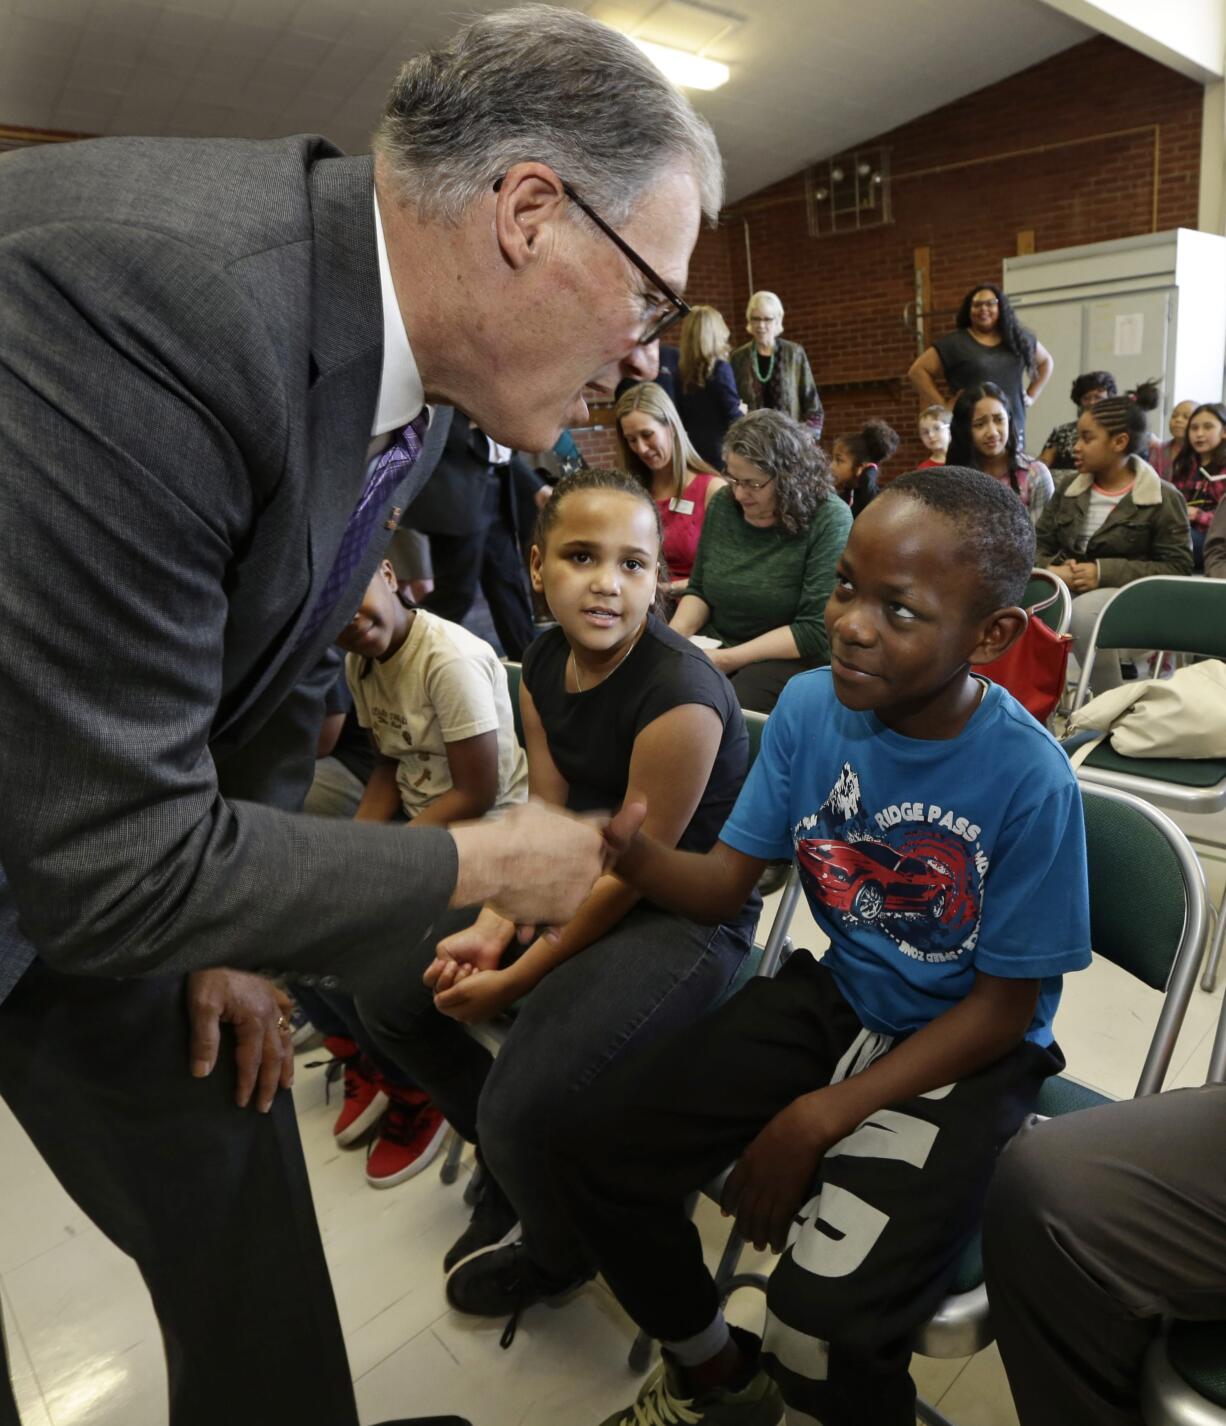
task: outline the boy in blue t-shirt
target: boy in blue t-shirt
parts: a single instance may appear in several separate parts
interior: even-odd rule
[[[910,1426],[915,1417],[909,1341],[942,1300],[978,1220],[995,1157],[1031,1109],[1041,1081],[1064,1064],[1051,1035],[1062,975],[1090,964],[1084,825],[1078,785],[1060,748],[1006,691],[971,671],[1005,651],[1025,628],[1021,601],[1033,560],[1034,532],[1017,496],[980,472],[950,467],[902,477],[855,521],[826,612],[832,666],[793,678],[767,725],[759,757],[715,848],[704,856],[663,849],[640,836],[622,849],[617,872],[655,903],[712,923],[743,902],[769,860],[794,855],[815,918],[831,940],[821,962],[800,951],[774,980],[756,979],[714,1013],[606,1072],[558,1135],[577,1225],[601,1273],[634,1320],[664,1344],[664,1361],[632,1405],[605,1425],[660,1419],[723,1426],[774,1426],[784,1408],[828,1426]],[[684,1199],[734,1161],[721,1202],[747,1240],[783,1253],[770,1282],[765,1341],[726,1326]]]

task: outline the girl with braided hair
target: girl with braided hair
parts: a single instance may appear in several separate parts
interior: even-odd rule
[[[1139,452],[1147,449],[1149,437],[1146,413],[1158,405],[1157,382],[1145,382],[1134,391],[1098,402],[1079,416],[1074,453],[1077,470],[1062,475],[1038,523],[1036,561],[1062,579],[1073,593],[1073,654],[1082,665],[1097,617],[1116,589],[1136,579],[1154,575],[1185,575],[1194,572],[1188,513],[1184,498],[1174,486],[1161,479]],[[1095,692],[1118,686],[1122,679],[1118,654],[1104,649],[1095,660]]]

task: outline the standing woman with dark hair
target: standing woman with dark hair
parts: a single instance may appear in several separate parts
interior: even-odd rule
[[[1195,569],[1203,569],[1205,539],[1226,487],[1226,403],[1204,403],[1193,410],[1187,422],[1184,447],[1175,460],[1171,480],[1186,500],[1190,517]]]
[[[988,382],[963,390],[955,401],[947,464],[978,469],[1010,487],[1030,512],[1032,523],[1036,524],[1054,489],[1053,477],[1045,463],[1027,455],[1021,449],[1020,435],[1011,418],[1005,392],[994,383]]]
[[[852,524],[851,511],[835,494],[826,456],[805,427],[777,411],[756,411],[738,420],[729,430],[724,449],[727,489],[717,492],[708,509],[690,581],[670,625],[686,637],[701,634],[722,646],[708,650],[711,661],[730,679],[741,707],[770,713],[790,676],[830,661],[824,609],[835,583],[835,566]]]
[[[1140,453],[1148,448],[1149,434],[1146,413],[1158,404],[1157,384],[1145,383],[1135,391],[1099,402],[1079,417],[1075,452],[1078,470],[1063,477],[1036,530],[1036,565],[1047,568],[1067,584],[1073,596],[1073,655],[1082,667],[1099,613],[1120,586],[1151,575],[1191,575],[1193,567],[1187,508],[1179,491],[1159,477]],[[1104,649],[1094,660],[1094,690],[1100,693],[1121,683],[1119,652]]]
[[[1113,374],[1106,371],[1092,371],[1078,376],[1073,383],[1070,395],[1078,414],[1101,401],[1118,394],[1118,388]],[[1077,418],[1072,421],[1058,425],[1050,433],[1039,457],[1052,471],[1074,469],[1074,447],[1077,431]]]
[[[1019,321],[1001,287],[984,282],[967,293],[957,314],[955,330],[927,348],[911,367],[907,375],[925,404],[944,403],[952,407],[964,388],[992,381],[1006,394],[1011,423],[1018,432],[1019,446],[1024,439],[1026,409],[1039,395],[1054,370],[1053,358],[1040,341]],[[936,383],[943,379],[952,393],[947,403]]]
[[[682,322],[680,334],[680,355],[675,405],[689,439],[701,458],[717,469],[721,466],[723,440],[730,425],[749,408],[740,398],[735,377],[729,363],[730,331],[722,315],[713,306],[694,306]]]

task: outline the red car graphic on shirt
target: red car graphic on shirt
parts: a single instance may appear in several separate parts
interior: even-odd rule
[[[959,898],[958,878],[943,865],[902,852],[884,843],[871,840],[848,842],[825,840],[801,840],[796,846],[798,864],[808,876],[822,902],[833,910],[848,912],[864,922],[875,922],[882,914],[925,915],[940,923]]]

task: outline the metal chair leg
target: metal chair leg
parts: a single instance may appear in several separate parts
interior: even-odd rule
[[[449,1129],[450,1141],[447,1152],[440,1169],[440,1180],[447,1185],[453,1184],[458,1178],[460,1163],[465,1147],[465,1140],[455,1129]]]
[[[1218,972],[1226,936],[1226,893],[1221,904],[1213,913],[1213,920],[1210,950],[1201,982],[1202,989],[1210,993],[1215,990]]]

